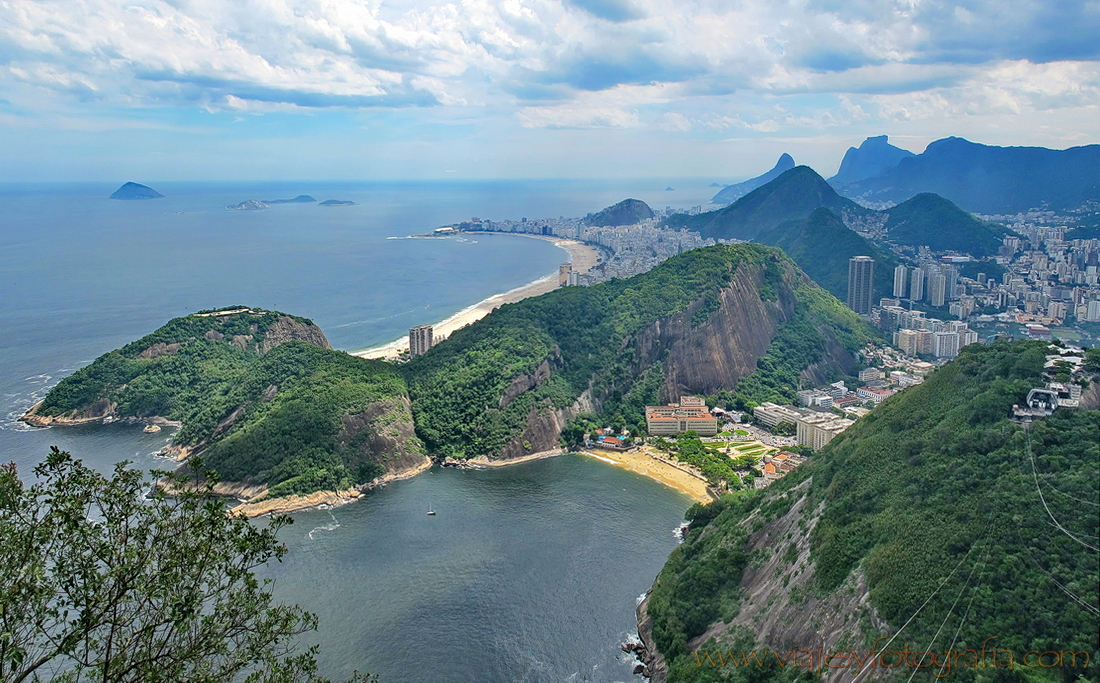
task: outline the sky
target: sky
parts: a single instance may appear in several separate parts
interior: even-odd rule
[[[1100,142],[1100,0],[796,0],[138,0],[0,0],[0,181],[525,178],[707,177],[726,183],[763,173],[785,152],[826,176],[834,174],[846,149],[869,136],[888,134],[892,143],[918,153],[934,139],[955,135],[986,144],[1067,147]]]

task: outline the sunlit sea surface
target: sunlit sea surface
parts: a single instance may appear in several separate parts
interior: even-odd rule
[[[437,322],[472,304],[550,273],[567,255],[547,241],[501,235],[433,240],[390,240],[474,216],[496,220],[584,215],[632,195],[658,207],[703,205],[715,190],[699,180],[664,179],[649,181],[511,181],[507,182],[206,184],[150,183],[167,198],[132,202],[106,200],[117,184],[0,186],[0,457],[28,473],[53,444],[104,470],[125,459],[145,469],[173,466],[153,455],[169,437],[122,424],[36,431],[14,421],[53,384],[100,355],[152,331],[171,318],[205,308],[246,304],[313,318],[337,349],[354,350],[392,341],[414,325]],[[346,678],[354,669],[379,673],[384,681],[629,681],[630,665],[617,646],[632,631],[636,597],[648,587],[675,542],[672,532],[691,500],[639,476],[576,455],[553,459],[483,471],[434,470],[410,480],[393,484],[348,507],[299,513],[283,536],[292,550],[282,564],[271,568],[280,599],[301,603],[319,616],[323,673]],[[223,207],[249,199],[289,198],[299,194],[358,202],[356,206],[276,205],[262,212],[228,211]]]

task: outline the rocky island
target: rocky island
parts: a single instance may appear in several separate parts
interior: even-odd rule
[[[351,206],[356,204],[356,202],[348,200],[341,200],[329,199],[331,200],[326,200],[319,203],[320,206]]]
[[[256,200],[247,200],[235,205],[230,205],[225,208],[231,210],[262,210],[270,207],[267,203]]]
[[[286,199],[264,200],[264,203],[271,205],[272,204],[299,203],[312,203],[318,201],[310,195],[306,195],[302,194],[290,199]]]
[[[137,200],[163,198],[164,195],[145,185],[132,182],[126,182],[108,198],[122,200]]]

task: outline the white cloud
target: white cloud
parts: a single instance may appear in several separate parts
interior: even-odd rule
[[[235,112],[298,112],[323,108],[427,107],[472,108],[528,128],[644,128],[696,135],[776,133],[967,116],[1027,117],[1036,112],[1098,105],[1096,29],[1100,14],[1082,4],[1033,2],[1018,6],[975,0],[964,8],[939,0],[803,0],[797,4],[761,0],[399,0],[115,0],[0,0],[0,96],[32,113],[68,101],[121,108],[176,107]]]

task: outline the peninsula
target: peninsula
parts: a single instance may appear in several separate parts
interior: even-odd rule
[[[778,249],[743,243],[699,249],[671,258],[647,273],[590,287],[563,287],[495,310],[403,366],[332,351],[320,330],[307,318],[242,306],[206,311],[173,320],[152,334],[107,354],[63,380],[22,419],[36,427],[113,420],[182,422],[165,453],[184,460],[201,453],[204,470],[218,471],[223,492],[247,498],[250,503],[287,499],[246,509],[254,513],[317,504],[311,494],[328,491],[344,500],[389,478],[407,476],[424,468],[430,459],[514,461],[561,449],[565,428],[583,413],[603,421],[673,396],[737,391],[739,400],[759,402],[793,394],[801,375],[816,382],[854,368],[853,351],[875,336],[865,322],[816,285]]]

